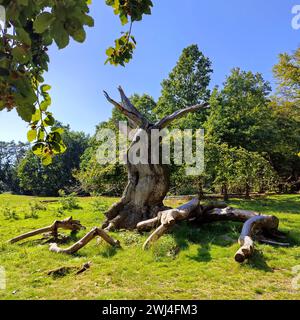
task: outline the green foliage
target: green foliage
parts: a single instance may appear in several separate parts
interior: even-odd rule
[[[131,32],[126,32],[119,38],[115,40],[115,47],[111,47],[107,49],[106,53],[108,57],[105,63],[109,63],[116,66],[121,65],[123,66],[131,60],[133,55],[133,52],[136,46],[136,41],[134,37],[129,33]]]
[[[131,34],[133,22],[142,20],[144,14],[151,14],[151,9],[153,5],[151,0],[106,0],[106,4],[112,7],[114,11],[114,14],[119,16],[122,25],[126,25],[129,21],[130,16],[130,26],[129,31],[123,33],[121,37],[115,40],[115,46],[107,49],[106,53],[108,57],[106,62],[116,66],[119,65],[125,66],[125,63],[128,63],[132,58],[134,50],[136,46],[136,42],[135,38]]]
[[[155,261],[160,261],[166,258],[169,258],[174,259],[176,256],[178,252],[178,246],[175,240],[172,236],[165,236],[157,242],[155,242],[151,248],[152,253]]]
[[[27,144],[19,142],[20,143],[16,143],[12,141],[13,142],[0,142],[0,193],[9,191],[14,192],[19,192],[20,190],[19,185],[19,181],[17,175],[17,167],[24,156],[29,147]]]
[[[58,123],[53,127],[53,131],[48,135],[55,134],[62,134],[62,138],[68,149],[64,154],[58,155],[53,160],[53,165],[46,167],[41,164],[39,159],[36,155],[42,152],[51,152],[42,145],[34,147],[32,151],[28,151],[23,159],[18,166],[17,170],[20,183],[21,192],[28,194],[43,195],[57,195],[59,189],[70,189],[70,192],[75,191],[81,191],[76,180],[73,176],[73,171],[78,169],[80,164],[80,158],[87,147],[88,143],[88,138],[84,133],[70,131],[69,127],[62,127]],[[47,161],[46,157],[43,162]]]
[[[276,141],[276,135],[271,116],[270,118],[271,111],[268,105],[268,96],[271,90],[269,83],[264,80],[261,74],[255,74],[243,71],[237,68],[232,70],[231,74],[227,78],[221,91],[215,89],[212,94],[210,101],[210,113],[205,125],[207,137],[219,143],[226,143],[231,147],[242,147],[251,151],[266,152],[270,150]]]
[[[66,210],[71,211],[71,210],[80,209],[79,202],[77,198],[75,193],[73,193],[66,195],[66,194],[64,190],[59,190],[59,196],[62,198],[59,200],[59,204],[60,204],[62,210]]]
[[[155,112],[159,118],[169,115],[178,110],[208,101],[210,94],[210,92],[208,88],[212,71],[211,66],[211,62],[199,49],[197,45],[192,45],[184,49],[176,65],[169,75],[168,79],[163,80],[162,85],[162,91]],[[175,125],[178,127],[178,123],[181,128],[201,128],[202,123],[205,119],[205,112],[202,110],[191,114],[177,121]]]
[[[279,181],[276,173],[269,162],[257,152],[252,152],[242,148],[228,147],[228,145],[223,143],[224,144],[210,144],[206,145],[206,152],[205,156],[206,160],[206,165],[207,179],[210,184],[210,187],[221,191],[227,196],[228,192],[237,193],[245,193],[249,196],[250,191],[263,192],[276,190],[276,183]]]
[[[20,219],[19,216],[14,208],[5,207],[2,209],[2,213],[3,215],[5,220],[18,220]]]
[[[91,206],[93,211],[98,214],[100,213],[98,212],[104,212],[108,209],[107,204],[103,203],[103,199],[95,199],[95,200],[91,202]]]
[[[290,101],[294,101],[299,107],[300,103],[300,47],[291,55],[285,53],[280,55],[278,64],[274,66],[274,74],[277,79],[279,83],[278,92],[282,98]]]
[[[60,1],[48,0],[36,1],[32,0],[20,1],[1,0],[1,4],[6,8],[6,28],[0,33],[0,112],[4,109],[11,110],[15,108],[22,119],[30,124],[30,129],[27,135],[29,142],[33,143],[33,152],[41,158],[43,165],[50,165],[54,156],[65,152],[66,146],[62,139],[61,134],[53,129],[55,121],[52,114],[47,110],[51,103],[49,92],[50,86],[44,84],[43,73],[48,71],[49,58],[48,49],[54,41],[60,50],[64,48],[69,44],[71,38],[80,43],[84,42],[86,38],[86,32],[84,27],[94,27],[94,20],[89,14],[89,8],[90,0],[72,0]],[[118,1],[107,1],[107,5],[112,6],[115,14],[119,16],[122,24],[127,24],[129,15],[132,23],[141,20],[144,14],[151,14],[152,1],[148,0],[132,0]],[[131,33],[131,29],[115,41],[115,48],[108,48],[107,53],[109,62],[115,65],[125,65],[132,57],[135,46],[135,40]],[[45,129],[50,126],[50,133]]]
[[[29,203],[29,212],[26,212],[24,216],[24,219],[38,219],[39,217],[38,212],[41,211],[46,211],[47,209],[48,208],[39,201],[32,201],[30,202]]]

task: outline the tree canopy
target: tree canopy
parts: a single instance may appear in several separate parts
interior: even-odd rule
[[[61,134],[54,126],[55,121],[52,113],[48,110],[51,104],[51,98],[49,93],[50,85],[44,84],[43,73],[48,70],[50,60],[48,49],[54,41],[60,50],[67,47],[71,38],[80,43],[84,42],[86,38],[85,27],[94,27],[94,20],[89,14],[89,6],[92,0],[66,0],[62,1],[50,0],[0,0],[0,4],[6,8],[6,24],[4,29],[0,31],[0,111],[5,109],[9,111],[15,108],[22,119],[30,124],[30,129],[27,134],[29,142],[33,143],[33,152],[41,158],[44,165],[51,164],[54,155],[65,153],[66,146],[62,139]],[[106,5],[113,7],[113,13],[118,16],[123,26],[130,22],[129,30],[115,41],[115,45],[107,50],[107,62],[116,65],[124,65],[129,62],[132,57],[136,42],[131,32],[132,23],[142,20],[143,14],[151,14],[152,2],[148,0],[107,0]]]

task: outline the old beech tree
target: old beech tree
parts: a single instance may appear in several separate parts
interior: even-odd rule
[[[188,107],[163,118],[155,123],[150,123],[133,105],[120,87],[121,102],[114,101],[105,91],[106,99],[126,116],[131,127],[136,128],[136,133],[129,147],[127,155],[139,140],[139,132],[143,129],[146,133],[149,141],[148,146],[148,164],[133,164],[127,161],[128,173],[128,182],[121,199],[106,212],[106,220],[101,228],[95,227],[77,242],[68,248],[60,248],[55,242],[50,245],[50,251],[72,254],[79,250],[94,238],[99,236],[113,246],[120,246],[119,242],[108,235],[108,231],[119,229],[146,231],[154,229],[144,244],[145,249],[165,233],[170,232],[175,223],[185,220],[194,225],[219,221],[238,221],[244,223],[239,240],[240,248],[235,255],[235,261],[244,262],[254,252],[254,240],[270,244],[281,245],[286,245],[286,243],[281,243],[277,240],[283,238],[283,234],[278,231],[279,220],[274,216],[261,215],[256,212],[231,208],[222,203],[212,203],[208,205],[201,205],[200,199],[196,198],[185,204],[175,209],[166,207],[163,203],[165,197],[169,189],[169,178],[167,166],[161,163],[151,165],[151,129],[164,129],[175,120],[191,112],[210,107],[207,103]],[[78,231],[82,226],[71,218],[61,221],[57,221],[51,226],[33,231],[10,240],[12,243],[48,230],[56,239],[58,228]]]

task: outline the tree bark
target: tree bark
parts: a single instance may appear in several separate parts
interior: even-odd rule
[[[122,103],[119,103],[110,98],[109,95],[105,92],[106,99],[111,103],[127,117],[131,126],[142,130],[146,133],[148,140],[148,155],[146,164],[142,163],[134,164],[130,163],[129,153],[139,141],[139,136],[140,130],[137,130],[136,134],[129,148],[127,153],[128,183],[126,188],[120,201],[111,207],[105,214],[107,218],[102,227],[107,230],[120,229],[132,229],[136,228],[137,224],[142,221],[151,219],[156,217],[160,211],[167,209],[162,203],[169,189],[169,174],[167,166],[162,163],[160,158],[157,164],[151,164],[151,129],[162,129],[166,127],[175,120],[191,112],[208,107],[207,103],[190,107],[177,111],[154,124],[149,122],[132,104],[126,96],[123,90],[119,87]]]

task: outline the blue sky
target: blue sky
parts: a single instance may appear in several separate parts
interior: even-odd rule
[[[232,68],[236,67],[262,73],[273,85],[272,66],[276,63],[279,52],[292,52],[300,45],[300,32],[291,28],[292,10],[293,5],[300,4],[300,0],[214,0],[210,1],[198,0],[154,0],[153,15],[145,17],[142,22],[135,23],[133,29],[138,45],[134,58],[126,68],[104,65],[106,48],[111,45],[122,29],[117,17],[112,14],[112,9],[104,4],[105,0],[94,0],[91,9],[91,14],[95,19],[95,27],[87,30],[87,41],[83,44],[72,42],[66,49],[58,50],[54,44],[50,50],[50,67],[45,81],[53,86],[51,92],[53,103],[51,109],[57,119],[70,126],[74,130],[78,130],[93,134],[98,123],[109,118],[111,113],[111,107],[103,97],[102,90],[106,90],[117,99],[117,86],[122,85],[127,94],[138,93],[147,93],[158,99],[161,89],[160,84],[174,66],[183,48],[191,44],[198,44],[199,48],[212,60],[214,72],[210,86],[221,85]],[[26,123],[19,119],[14,111],[0,113],[0,140],[26,140]]]

